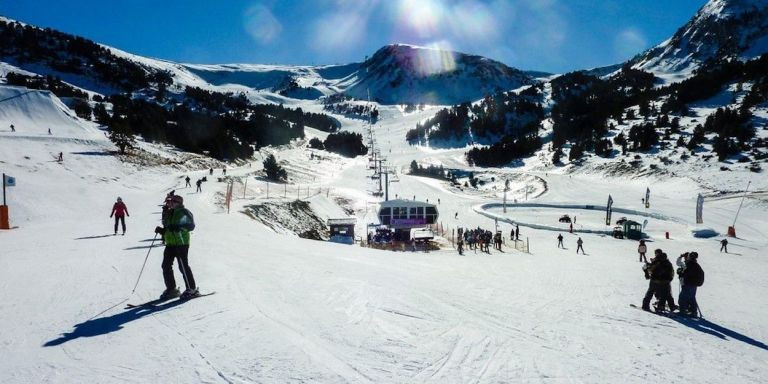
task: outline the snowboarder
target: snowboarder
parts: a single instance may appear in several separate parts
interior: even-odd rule
[[[645,261],[645,263],[649,263],[646,257],[647,247],[644,240],[640,240],[640,242],[638,248],[639,258],[639,262],[641,262]]]
[[[579,237],[577,241],[577,251],[576,249],[577,255],[580,249],[583,255],[584,254],[585,254],[583,247],[583,240]]]
[[[520,231],[519,230],[519,225],[516,224],[515,231],[515,241],[518,241],[519,239],[519,235]]]
[[[10,126],[11,132],[15,132],[15,128],[13,124],[10,124]]]
[[[564,250],[563,238],[562,234],[558,234],[557,238],[558,240],[558,248],[563,248]]]
[[[698,312],[698,307],[696,297],[697,288],[703,285],[704,279],[704,272],[697,261],[698,255],[695,251],[689,253],[685,253],[678,258],[676,264],[679,266],[678,271],[678,275],[681,282],[681,290],[678,301],[681,313],[690,316],[697,316]]]
[[[190,180],[191,180],[189,176],[186,176],[185,180],[186,182],[186,187],[191,187]]]
[[[192,213],[184,207],[182,196],[175,195],[170,198],[170,213],[167,218],[163,220],[163,226],[155,227],[155,233],[162,235],[166,245],[163,256],[162,269],[166,288],[159,298],[166,300],[181,296],[182,300],[198,296],[199,292],[194,279],[193,274],[188,262],[188,254],[190,242],[190,233],[195,227],[194,219]],[[174,259],[178,260],[178,265],[185,283],[186,289],[181,295],[176,285],[172,268]]]
[[[202,192],[201,187],[201,185],[203,181],[202,179],[198,179],[196,182],[196,188],[197,186],[196,192]]]
[[[723,238],[720,243],[721,243],[721,245],[720,252],[726,251],[725,252],[725,253],[729,253],[728,252],[727,248],[728,242],[726,238]]]
[[[121,197],[117,197],[117,201],[114,203],[110,217],[111,219],[114,215],[115,220],[114,225],[114,235],[116,235],[118,230],[118,223],[120,222],[122,225],[122,235],[125,235],[126,229],[125,216],[130,216],[128,212],[127,207],[122,200]]]
[[[655,308],[658,313],[665,309],[666,302],[672,312],[677,308],[671,295],[671,288],[670,284],[674,277],[674,269],[666,254],[661,251],[661,249],[655,249],[655,258],[652,258],[651,263],[646,263],[643,268],[647,279],[650,280],[648,289],[642,303],[642,310],[650,311],[650,302],[654,294],[659,301],[658,306]]]

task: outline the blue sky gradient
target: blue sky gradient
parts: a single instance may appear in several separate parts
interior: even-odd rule
[[[328,0],[306,1],[283,0],[257,1],[249,0],[205,1],[199,0],[135,1],[121,0],[98,1],[90,0],[0,0],[0,15],[28,23],[82,36],[136,54],[186,63],[245,63],[313,65],[359,62],[385,44],[400,43],[440,47],[489,57],[520,69],[563,72],[613,64],[623,61],[669,37],[693,16],[707,0],[649,0],[631,1],[609,0],[543,0],[539,1],[487,0]]]

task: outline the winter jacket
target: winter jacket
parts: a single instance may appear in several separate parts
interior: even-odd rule
[[[704,272],[700,265],[696,262],[688,261],[682,271],[680,277],[684,285],[690,285],[699,287],[703,285],[704,279]]]
[[[170,215],[165,219],[163,221],[164,230],[163,237],[166,246],[190,245],[190,231],[194,230],[195,226],[194,219],[192,213],[181,205],[171,211]]]
[[[661,259],[655,259],[649,266],[647,270],[651,281],[655,283],[668,283],[672,281],[674,277],[674,267],[668,259],[659,260]]]
[[[124,217],[127,213],[128,215],[127,207],[121,200],[120,202],[116,202],[113,206],[112,212],[110,216],[111,217],[114,215],[118,217]]]

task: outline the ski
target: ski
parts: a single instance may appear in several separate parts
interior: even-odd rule
[[[138,304],[130,304],[130,303],[126,305],[125,309],[146,308],[156,307],[158,305],[168,301],[175,300],[173,299],[155,299],[144,303]],[[212,295],[216,293],[215,291],[210,293],[199,294],[195,296],[184,298],[179,297],[174,301],[184,302],[198,298]]]
[[[630,307],[646,312],[660,316],[669,317],[676,317],[677,315],[676,313],[672,312],[663,311],[659,312],[650,310],[646,310],[634,304],[630,304]]]
[[[142,307],[152,307],[162,303],[174,299],[154,299],[144,303],[136,304],[126,304],[125,309],[130,309]]]

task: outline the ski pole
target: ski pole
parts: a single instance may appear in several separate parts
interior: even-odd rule
[[[144,261],[135,285],[132,291],[132,294],[135,293],[135,290],[137,287],[141,277],[150,253],[154,243],[157,237],[157,233],[155,233],[155,235],[151,243]]]

